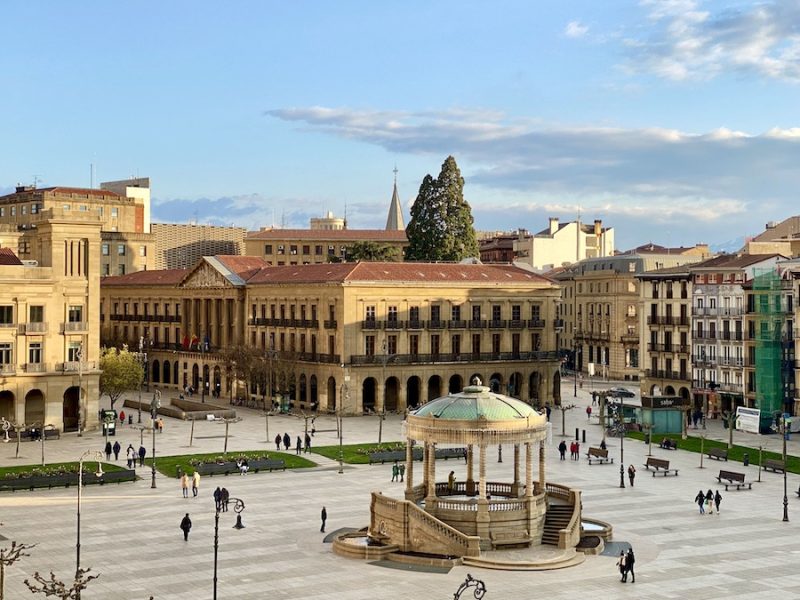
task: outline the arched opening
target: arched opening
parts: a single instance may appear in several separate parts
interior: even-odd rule
[[[326,408],[333,411],[337,410],[337,388],[336,381],[334,377],[330,376],[327,381],[327,404]]]
[[[667,385],[664,390],[664,395],[669,396],[674,396],[675,394],[675,390],[672,385]]]
[[[469,385],[484,385],[484,379],[482,375],[478,373],[474,373],[470,376],[468,381]],[[479,381],[481,383],[476,383]]]
[[[209,395],[210,389],[210,370],[209,365],[203,365],[203,369],[202,390],[201,390],[205,395]]]
[[[503,378],[502,374],[496,372],[491,375],[489,382],[489,386],[492,392],[499,393],[504,393],[503,384]]]
[[[151,368],[151,381],[154,383],[161,383],[160,370],[160,364],[158,360],[153,360]]]
[[[64,393],[62,408],[63,429],[65,432],[78,431],[79,427],[80,414],[79,395],[79,387],[73,386],[66,389]]]
[[[429,378],[428,383],[428,402],[438,398],[442,396],[442,378],[438,375],[434,375]]]
[[[421,395],[421,386],[422,384],[421,379],[417,376],[412,376],[407,380],[406,387],[407,408],[415,408],[420,405]]]
[[[362,385],[362,408],[364,412],[375,410],[377,384],[375,378],[370,377],[365,379]]]
[[[200,389],[199,385],[200,381],[199,377],[199,366],[195,363],[192,367],[192,386],[198,393]]]
[[[656,394],[656,390],[658,390],[660,388],[655,384],[650,387],[649,394],[651,396],[655,396]]]
[[[299,402],[306,402],[308,397],[307,390],[307,379],[305,374],[301,374],[299,378]]]
[[[213,392],[216,397],[219,398],[221,394],[221,383],[222,379],[220,366],[216,365],[213,370]]]
[[[396,411],[398,407],[399,391],[399,380],[395,377],[391,377],[386,380],[385,387],[384,410],[387,411]]]
[[[43,394],[39,389],[35,389],[28,392],[25,397],[25,424],[39,423],[43,423],[45,415],[45,403]]]
[[[460,393],[463,389],[463,379],[459,374],[455,374],[450,377],[448,387],[449,393]]]
[[[309,386],[310,390],[309,399],[311,403],[312,409],[316,409],[318,405],[318,383],[316,375],[312,375],[309,379]],[[295,391],[295,387],[294,378],[292,378],[291,383],[290,396],[293,397]]]
[[[2,417],[9,421],[16,421],[15,412],[14,410],[15,398],[13,393],[7,390],[0,392],[0,417]]]
[[[521,398],[521,393],[523,381],[523,377],[521,373],[517,372],[513,372],[509,378],[507,386],[507,395],[517,398]]]
[[[536,406],[540,406],[540,392],[539,388],[540,374],[537,372],[532,372],[529,377],[529,392],[530,404]]]
[[[684,399],[684,400],[688,400],[690,397],[690,390],[685,387],[681,387],[679,393],[680,397]]]
[[[553,376],[553,397],[555,405],[561,405],[561,377],[560,372],[556,371]]]
[[[171,378],[171,367],[169,361],[164,361],[163,368],[163,383],[168,384],[172,383]]]

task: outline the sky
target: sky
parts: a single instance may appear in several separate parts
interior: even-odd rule
[[[347,217],[350,228],[384,228],[395,174],[406,220],[425,174],[437,175],[447,155],[454,155],[465,179],[465,192],[478,230],[544,230],[548,218],[595,220],[614,228],[618,250],[649,242],[675,246],[704,242],[724,248],[762,231],[765,224],[797,214],[800,183],[800,0],[753,2],[705,2],[700,0],[436,1],[117,1],[4,0],[0,5],[3,40],[0,55],[0,194],[20,183],[82,187],[132,176],[151,177],[154,221],[233,224],[254,230],[264,226],[307,227],[310,218],[330,211]]]

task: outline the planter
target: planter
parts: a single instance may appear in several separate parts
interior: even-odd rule
[[[32,490],[36,488],[46,488],[78,486],[78,473],[57,475],[43,475],[27,477],[0,479],[0,491]],[[113,483],[119,483],[127,481],[136,481],[135,470],[126,470],[106,472],[103,477],[99,478],[90,473],[85,473],[83,479],[83,485]]]

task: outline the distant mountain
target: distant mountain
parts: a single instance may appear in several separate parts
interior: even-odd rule
[[[741,236],[724,242],[710,245],[710,249],[715,253],[734,253],[740,250],[745,245],[745,237]]]

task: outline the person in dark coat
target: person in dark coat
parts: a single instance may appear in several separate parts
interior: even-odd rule
[[[220,491],[220,497],[222,508],[222,512],[227,512],[228,510],[229,499],[230,495],[227,489],[223,487]]]
[[[307,432],[305,435],[305,446],[304,450],[306,453],[310,450],[311,446],[311,437]]]
[[[327,507],[323,506],[321,512],[321,527],[320,532],[325,532],[325,528],[327,517],[327,513],[326,508]]]
[[[714,502],[716,507],[717,513],[718,515],[719,513],[722,497],[720,493],[719,490],[716,490],[716,492],[714,496]]]
[[[192,523],[188,513],[186,513],[180,524],[180,528],[182,529],[184,536],[184,540],[188,542],[188,536],[192,526]]]
[[[704,508],[705,496],[704,492],[701,489],[696,496],[694,501],[698,504],[699,512],[701,515],[705,514]]]
[[[566,444],[564,440],[562,440],[558,446],[558,448],[560,455],[560,460],[565,460],[565,455],[567,448]]]
[[[144,461],[146,454],[146,450],[144,446],[142,445],[141,444],[138,450],[139,462],[140,466],[144,467]]]
[[[623,549],[620,553],[617,563],[618,568],[621,576],[620,582],[626,582],[627,571],[626,560],[627,562],[627,557]]]
[[[114,445],[113,446],[114,459],[116,462],[119,458],[119,454],[121,450],[121,446],[118,441],[115,441]]]
[[[219,486],[214,490],[213,495],[215,502],[216,511],[220,512],[221,508],[221,490]]]
[[[632,583],[636,582],[635,581],[635,571],[634,573],[635,556],[632,548],[629,548],[626,557],[625,565],[626,571],[630,574]],[[623,580],[627,579],[627,573],[625,577]]]
[[[108,440],[105,445],[105,449],[106,461],[110,460],[111,455],[112,451],[112,446],[111,444]]]
[[[281,447],[281,441],[282,439],[280,434],[277,434],[275,439],[276,447],[276,451],[280,451]]]
[[[296,455],[300,455],[302,451],[302,441],[300,436],[298,435],[296,438]]]
[[[714,496],[713,492],[709,489],[705,495],[706,509],[709,513],[709,514],[713,514],[714,500]]]
[[[283,437],[283,443],[286,451],[289,451],[288,450],[291,445],[291,439],[288,433],[289,432],[286,432]]]
[[[631,463],[628,468],[627,471],[630,484],[630,487],[633,487],[636,474],[636,470],[633,464]]]

